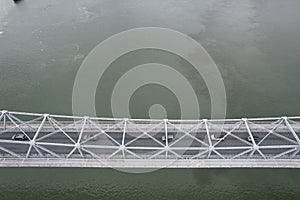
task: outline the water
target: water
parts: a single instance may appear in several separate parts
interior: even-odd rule
[[[299,174],[297,170],[275,170],[263,169],[259,170],[223,169],[222,170],[212,169],[208,170],[204,169],[199,170],[193,169],[165,169],[158,171],[145,174],[128,174],[115,171],[111,169],[53,169],[32,168],[30,169],[0,169],[1,176],[0,195],[1,199],[72,199],[76,200],[85,199],[210,199],[226,199],[239,200],[270,199],[274,200],[285,199],[298,199],[300,195],[299,186]]]
[[[227,118],[293,115],[300,115],[299,101],[300,97],[299,79],[300,47],[300,2],[296,0],[281,1],[277,0],[250,0],[240,1],[226,0],[182,1],[164,0],[143,1],[75,0],[71,2],[55,0],[24,0],[15,6],[10,0],[0,0],[0,108],[11,110],[48,113],[72,114],[72,92],[74,79],[82,61],[97,44],[113,34],[133,28],[151,26],[170,28],[183,32],[201,43],[214,59],[222,75],[225,84],[227,97]],[[147,174],[136,175],[123,173],[108,169],[0,169],[0,199],[130,199],[134,198],[145,199],[218,199],[222,198],[233,199],[299,199],[299,170],[202,170],[195,169],[181,170],[163,170]],[[210,100],[208,91],[202,79],[195,75],[190,65],[180,58],[172,54],[155,50],[142,50],[125,55],[112,64],[98,87],[96,97],[96,108],[99,116],[111,116],[110,103],[110,96],[113,86],[126,69],[138,64],[156,62],[172,66],[189,79],[200,102],[201,117],[210,117]],[[166,106],[168,118],[180,117],[179,105],[174,96],[165,88],[154,86],[144,86],[135,93],[129,105],[132,117],[149,117],[148,108],[155,103],[160,103]]]

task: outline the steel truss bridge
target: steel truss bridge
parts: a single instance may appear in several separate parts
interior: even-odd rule
[[[126,168],[216,168],[243,167],[300,168],[300,117],[252,118],[217,120],[175,120],[127,119],[84,117],[30,113],[20,112],[0,111],[0,167],[7,167],[103,167]]]

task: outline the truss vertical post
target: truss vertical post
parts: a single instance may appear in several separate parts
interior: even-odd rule
[[[79,135],[77,141],[74,145],[74,149],[72,150],[71,151],[67,156],[67,158],[71,156],[75,151],[77,149],[83,159],[84,157],[84,156],[81,150],[81,145],[80,143],[84,130],[86,124],[89,119],[89,117],[85,116],[83,122]]]
[[[207,119],[203,119],[203,120],[205,127],[208,141],[209,145],[207,158],[209,158],[211,154],[211,151],[212,153],[214,147],[213,146],[211,139],[208,125],[208,121]]]
[[[33,146],[34,148],[35,144],[35,141],[38,136],[38,135],[42,128],[46,120],[49,116],[49,114],[44,114],[44,115],[43,119],[38,128],[32,140],[30,140],[30,145],[27,152],[26,157],[27,159],[29,156],[30,152]]]
[[[253,136],[252,131],[251,131],[248,123],[248,119],[246,118],[242,118],[242,120],[246,127],[248,133],[253,145],[253,150],[251,154],[249,155],[252,156],[256,150],[264,159],[266,159],[265,155],[260,151],[259,147],[256,143]]]
[[[124,121],[123,133],[122,137],[122,141],[121,145],[123,145],[124,147],[125,143],[126,131],[127,128],[128,118],[125,118]]]
[[[4,112],[3,115],[4,115],[3,118],[3,123],[4,127],[3,127],[5,131],[6,129],[6,112]]]
[[[124,121],[123,132],[122,136],[122,140],[121,144],[120,149],[122,152],[123,159],[125,159],[125,140],[127,129],[128,118],[125,118]]]
[[[168,157],[169,146],[168,139],[168,119],[164,119],[164,125],[165,139],[165,154],[167,160]]]
[[[1,121],[4,114],[3,113],[2,111],[0,117],[0,121]]]
[[[208,120],[207,119],[203,119],[203,123],[204,121],[206,131],[209,144],[209,146],[213,147],[212,146],[212,143],[210,135],[208,125],[208,121],[207,123]]]
[[[169,146],[168,141],[168,126],[167,128],[168,119],[164,119],[164,128],[165,132],[164,130],[165,134],[165,140],[166,138],[165,144],[167,148]]]

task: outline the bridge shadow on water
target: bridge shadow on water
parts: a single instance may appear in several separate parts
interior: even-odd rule
[[[117,171],[113,169],[94,169],[62,168],[0,168],[0,200],[13,199],[15,200],[20,199],[24,200],[31,199],[72,199],[76,200],[103,199],[187,199],[222,199],[239,200],[270,199],[274,200],[285,199],[300,199],[300,175],[299,170],[285,169],[164,169],[149,173],[143,174],[130,174]]]

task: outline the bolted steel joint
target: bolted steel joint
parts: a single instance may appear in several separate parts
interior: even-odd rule
[[[119,148],[121,150],[125,150],[126,146],[125,148],[125,145],[120,145]]]
[[[79,149],[81,146],[81,144],[80,143],[76,143],[75,146],[75,148]]]
[[[34,140],[30,140],[29,144],[31,145],[29,146],[35,146],[35,141]]]

